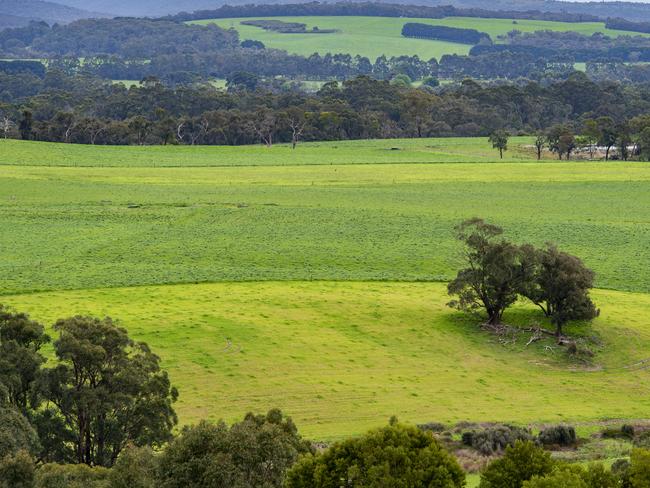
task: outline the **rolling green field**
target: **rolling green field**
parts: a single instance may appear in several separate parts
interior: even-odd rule
[[[205,418],[234,420],[247,411],[263,411],[276,405],[292,415],[305,435],[320,439],[332,439],[356,434],[383,423],[394,413],[407,422],[456,422],[469,419],[521,422],[646,417],[650,404],[648,389],[649,371],[625,367],[648,357],[650,345],[650,295],[598,291],[595,298],[604,311],[589,333],[598,335],[603,344],[596,369],[573,368],[564,364],[562,349],[547,351],[541,346],[526,347],[527,334],[516,345],[505,347],[477,329],[475,323],[448,309],[443,284],[407,283],[234,283],[72,291],[5,297],[5,303],[32,312],[33,316],[49,322],[64,314],[87,313],[119,317],[135,338],[147,341],[159,354],[181,392],[178,408],[183,424]],[[512,323],[526,323],[538,317],[521,308],[505,318]]]
[[[625,367],[649,357],[650,335],[650,166],[646,163],[533,161],[529,138],[514,139],[503,163],[483,138],[303,143],[294,151],[287,147],[98,147],[0,141],[0,210],[4,230],[0,235],[0,302],[26,311],[49,324],[59,316],[90,313],[118,318],[134,337],[151,343],[182,393],[178,410],[183,424],[205,417],[235,419],[247,411],[279,406],[295,418],[304,434],[323,439],[340,438],[383,423],[392,413],[407,421],[503,420],[521,422],[647,417],[649,371]],[[461,263],[452,228],[461,220],[478,215],[504,226],[512,239],[540,244],[550,240],[583,257],[597,273],[596,301],[603,311],[592,330],[578,327],[574,332],[598,338],[596,363],[590,369],[567,363],[560,350],[520,342],[506,348],[476,329],[475,322],[448,309],[444,285]],[[522,305],[507,317],[508,322],[526,324],[540,319],[529,307]]]
[[[414,22],[462,28],[469,28],[488,33],[497,42],[497,37],[515,29],[524,32],[530,32],[542,30],[565,31],[573,31],[588,35],[599,31],[613,36],[631,33],[623,31],[606,29],[603,23],[568,23],[530,20],[517,20],[515,25],[512,20],[456,17],[441,19],[415,19],[409,18],[313,16],[310,17],[262,17],[258,19],[267,19],[271,18],[288,22],[298,22],[306,24],[308,29],[314,26],[324,29],[336,29],[340,32],[329,34],[285,34],[268,31],[252,26],[241,25],[242,18],[228,19],[203,20],[194,22],[200,24],[214,23],[224,28],[235,28],[239,33],[241,39],[252,39],[262,41],[267,47],[286,50],[291,53],[307,56],[316,52],[321,54],[332,53],[343,53],[366,56],[374,61],[379,56],[417,55],[424,59],[439,58],[445,54],[468,54],[471,45],[440,41],[405,38],[401,36],[401,29],[406,22]]]

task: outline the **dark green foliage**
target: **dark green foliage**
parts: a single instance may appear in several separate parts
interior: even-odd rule
[[[8,398],[8,402],[25,413],[27,410],[32,386],[45,359],[40,353],[41,346],[49,341],[49,337],[44,333],[44,327],[37,322],[30,319],[26,314],[13,312],[0,305],[0,384],[4,385]]]
[[[505,424],[488,427],[479,431],[464,432],[462,435],[462,443],[477,450],[484,455],[490,455],[501,451],[508,446],[512,446],[518,441],[532,441],[533,437],[529,430],[520,427]]]
[[[184,429],[181,435],[166,448],[160,459],[159,470],[159,485],[163,488],[202,488],[206,486],[226,486],[234,488],[245,488],[254,486],[281,487],[286,470],[297,460],[299,455],[312,451],[309,444],[300,437],[291,419],[283,416],[279,410],[270,410],[267,415],[258,415],[248,414],[244,420],[229,427],[223,421],[215,425],[203,422],[196,426]]]
[[[154,488],[156,485],[156,478],[157,461],[151,448],[147,446],[143,447],[136,447],[130,444],[122,451],[115,464],[110,471],[109,478],[110,488]]]
[[[432,488],[448,488],[463,487],[465,483],[465,475],[455,459],[440,446],[430,433],[426,433],[414,427],[405,426],[395,422],[389,426],[371,431],[361,437],[334,444],[322,454],[305,456],[287,473],[286,488],[337,488],[341,486],[372,487],[389,486],[409,488],[427,487]]]
[[[480,488],[520,488],[524,482],[535,476],[544,476],[552,472],[554,464],[550,454],[530,441],[517,441],[514,445],[506,448],[505,455],[500,459],[493,461],[484,471],[481,476]]]
[[[587,268],[579,258],[561,251],[555,245],[550,245],[545,249],[536,249],[531,246],[527,245],[522,247],[524,263],[530,274],[530,279],[522,281],[521,293],[539,307],[556,327],[556,335],[560,337],[563,331],[563,327],[567,322],[577,320],[590,320],[598,316],[598,311],[589,296],[589,291],[593,286],[595,276],[594,272]]]
[[[476,312],[482,309],[486,312],[489,324],[496,325],[500,323],[505,310],[517,300],[518,291],[525,276],[518,247],[500,237],[504,231],[499,227],[486,223],[481,219],[475,218],[464,222],[456,228],[458,240],[465,244],[465,256],[467,267],[459,271],[457,276],[448,286],[449,295],[457,295],[457,299],[450,302],[449,306],[467,312]]]
[[[490,36],[486,33],[478,31],[474,29],[467,29],[444,26],[410,22],[404,24],[401,34],[405,37],[441,40],[451,42],[462,43],[474,45],[483,42],[491,42]]]
[[[545,446],[559,446],[564,447],[573,446],[577,443],[577,438],[575,430],[573,426],[565,425],[561,424],[561,425],[552,426],[544,428],[539,434],[538,439],[541,444]]]
[[[54,440],[61,444],[72,439],[76,462],[110,467],[127,444],[159,446],[172,438],[171,432],[177,421],[172,405],[178,396],[166,373],[160,369],[158,357],[151,352],[146,344],[132,342],[124,329],[118,327],[108,318],[102,320],[88,317],[74,317],[56,322],[53,329],[61,334],[54,347],[59,362],[55,368],[45,370],[39,382],[41,396],[57,409],[46,419],[48,423],[57,422],[64,437]]]
[[[0,457],[0,488],[35,488],[35,473],[36,469],[32,457],[26,451],[18,451],[15,455],[11,455]]]
[[[4,406],[0,405],[0,459],[5,457],[14,455],[20,451],[27,452],[32,455],[36,455],[40,449],[39,439],[34,429],[26,418],[14,407],[8,405]]]

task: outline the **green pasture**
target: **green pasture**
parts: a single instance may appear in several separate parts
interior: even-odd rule
[[[542,30],[563,31],[573,31],[588,35],[599,32],[614,36],[631,33],[623,31],[606,29],[603,23],[572,23],[526,20],[493,19],[454,17],[439,19],[395,18],[352,16],[300,16],[298,17],[262,17],[258,19],[273,19],[306,24],[308,29],[315,26],[321,29],[336,29],[340,32],[328,34],[286,34],[268,31],[257,27],[240,25],[244,18],[201,20],[194,23],[201,24],[214,23],[224,28],[235,28],[239,33],[241,39],[252,39],[262,41],[267,47],[285,50],[289,52],[307,56],[316,52],[321,54],[332,53],[341,53],[365,56],[373,60],[382,55],[390,56],[417,55],[424,59],[439,58],[445,54],[467,54],[472,46],[456,43],[430,40],[405,38],[401,36],[402,26],[408,22],[413,22],[462,28],[469,28],[488,33],[497,42],[497,37],[516,29],[523,32],[530,32]]]
[[[274,145],[271,149],[261,145],[239,146],[92,146],[57,143],[47,143],[0,139],[0,165],[95,167],[177,167],[311,165],[436,163],[447,162],[499,162],[498,152],[493,149],[486,138],[433,138],[429,139],[398,139],[301,143],[295,151],[287,144]],[[505,153],[504,160],[509,161],[534,160],[533,137],[514,137],[510,139],[510,150]]]
[[[318,145],[291,150],[284,148],[114,148],[3,143],[3,161],[14,161],[12,153],[24,158],[20,164],[0,166],[0,206],[5,232],[0,234],[0,294],[50,290],[178,283],[275,280],[445,281],[452,277],[459,264],[459,252],[452,228],[461,220],[479,215],[505,227],[513,239],[541,244],[551,240],[583,258],[596,271],[599,288],[650,292],[650,166],[645,163],[561,162],[418,163],[395,164],[401,157],[451,161],[457,149],[457,160],[469,160],[472,146],[479,155],[486,149],[485,140],[452,141],[438,153],[424,141],[358,142],[358,160],[354,159],[356,143],[341,144],[342,151],[322,145],[323,164],[317,165]],[[209,154],[233,154],[222,161],[242,166],[151,168],[156,156],[165,154],[169,165],[178,154],[178,164],[210,164]],[[69,167],[26,165],[40,147],[42,157],[57,165],[76,161],[99,165],[112,153],[119,167]],[[377,148],[383,144],[403,145],[404,152]],[[87,157],[57,154],[58,148]],[[374,153],[378,160],[381,164],[370,164]]]
[[[522,334],[514,345],[502,346],[493,336],[478,329],[475,321],[447,308],[445,286],[437,283],[270,282],[266,283],[230,283],[66,291],[3,297],[3,302],[18,309],[31,311],[34,318],[50,323],[60,316],[75,314],[112,315],[136,338],[148,342],[162,359],[180,393],[179,411],[181,423],[195,422],[202,418],[235,420],[248,410],[259,412],[277,406],[293,416],[304,435],[321,440],[357,435],[369,428],[384,424],[393,413],[408,422],[440,421],[450,423],[466,420],[529,422],[593,421],[608,418],[644,418],[650,407],[649,372],[633,364],[648,357],[650,346],[650,295],[596,290],[594,298],[603,311],[591,329],[573,326],[571,333],[598,338],[598,354],[594,366],[586,367],[567,362],[563,348],[552,347],[551,341],[525,346],[529,334]],[[523,304],[506,315],[507,322],[524,325],[541,320],[534,308]]]

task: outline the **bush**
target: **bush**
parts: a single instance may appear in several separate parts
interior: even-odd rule
[[[624,425],[619,428],[612,427],[606,428],[601,431],[601,435],[603,438],[616,439],[633,439],[635,434],[634,427],[630,425]]]
[[[643,431],[635,437],[634,441],[634,445],[637,447],[646,449],[650,449],[650,431]]]
[[[540,432],[538,439],[541,444],[545,446],[559,446],[566,447],[575,445],[577,441],[576,433],[574,427],[567,425],[557,425],[555,426],[547,427]]]
[[[503,457],[492,462],[481,475],[480,488],[520,488],[525,481],[529,480],[534,476],[544,476],[552,472],[554,464],[550,454],[530,441],[516,441],[514,446],[508,446]]]
[[[618,477],[614,474],[613,469],[611,472],[605,468],[602,463],[594,463],[589,465],[588,470],[584,473],[583,478],[589,488],[615,488],[620,486]]]
[[[6,406],[7,407],[0,406],[0,460],[6,456],[14,455],[20,451],[26,451],[33,455],[37,454],[40,449],[40,445],[38,437],[35,431],[28,421],[22,414],[12,407]]]
[[[34,488],[35,484],[35,466],[30,454],[24,451],[20,451],[14,455],[7,456],[0,460],[0,488]]]
[[[444,450],[432,435],[413,427],[393,423],[386,427],[370,431],[364,436],[335,444],[322,454],[303,457],[287,474],[286,488],[314,488],[337,487],[342,485],[363,487],[390,486],[444,488],[465,487],[465,475],[458,463],[448,452]]]
[[[628,472],[630,484],[631,488],[645,488],[650,487],[650,451],[642,449],[634,449],[631,454],[630,459],[630,464]]]
[[[533,437],[529,430],[519,427],[505,424],[491,427],[478,431],[466,432],[462,434],[462,443],[479,451],[484,455],[490,455],[503,450],[508,446],[512,446],[517,440],[526,441],[532,441]]]
[[[92,468],[84,464],[65,465],[51,464],[45,464],[38,469],[36,477],[36,488],[107,488],[107,482],[109,473],[108,469],[100,467]]]
[[[418,425],[417,427],[422,430],[436,433],[440,433],[445,431],[446,430],[446,426],[444,424],[436,422],[428,422],[430,423],[422,424]]]
[[[563,466],[549,474],[544,476],[533,476],[530,480],[523,483],[523,488],[589,488],[589,487],[582,477],[583,471],[578,467],[575,468]]]
[[[166,448],[160,459],[159,468],[160,487],[168,488],[182,488],[212,486],[245,487],[251,486],[280,487],[287,469],[294,464],[300,454],[310,452],[310,445],[299,436],[296,428],[291,419],[283,416],[279,410],[272,410],[266,415],[258,415],[248,414],[243,421],[228,427],[223,421],[216,425],[204,422],[194,427],[188,428]]]
[[[120,455],[117,461],[111,470],[109,477],[110,484],[110,488],[154,488],[155,484],[156,466],[156,460],[153,452],[150,447],[137,447],[130,445]]]
[[[635,430],[634,426],[626,424],[621,427],[621,432],[623,436],[629,438],[629,439],[633,439],[635,435]]]

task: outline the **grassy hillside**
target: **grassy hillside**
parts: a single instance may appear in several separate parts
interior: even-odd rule
[[[596,270],[598,287],[650,292],[650,224],[650,173],[646,163],[522,162],[486,163],[388,164],[392,162],[470,160],[473,147],[478,155],[487,154],[486,140],[453,140],[445,148],[441,140],[411,141],[411,150],[395,151],[380,148],[384,143],[409,148],[407,141],[345,143],[342,154],[331,145],[301,147],[294,151],[284,148],[114,148],[17,144],[2,154],[6,162],[37,154],[62,164],[66,159],[56,150],[75,151],[85,156],[68,160],[99,164],[110,155],[122,154],[115,163],[125,167],[83,167],[0,166],[0,209],[7,232],[0,233],[0,294],[24,291],[214,281],[287,280],[443,280],[451,278],[459,260],[452,229],[460,220],[479,215],[505,226],[513,238],[541,243],[552,240],[582,257]],[[264,166],[151,168],[152,161],[173,163],[176,155],[178,165],[219,163],[260,164]],[[370,164],[373,158],[385,164]]]
[[[489,34],[496,41],[496,37],[515,29],[525,32],[531,32],[540,30],[571,31],[587,34],[602,32],[612,36],[630,33],[606,29],[603,23],[568,23],[526,20],[517,20],[515,25],[512,20],[453,17],[442,19],[422,19],[367,17],[317,17],[273,17],[278,20],[306,23],[308,28],[316,26],[322,29],[338,29],[339,32],[331,34],[284,34],[267,31],[257,27],[241,25],[240,21],[249,19],[224,19],[195,21],[200,24],[215,23],[225,28],[235,28],[240,34],[240,39],[253,39],[262,41],[267,47],[287,50],[292,53],[307,55],[317,52],[322,54],[331,53],[346,53],[365,56],[373,60],[380,56],[417,55],[424,59],[439,58],[445,54],[467,54],[471,46],[448,42],[405,38],[401,36],[402,26],[408,22],[416,22],[454,27],[476,29]]]
[[[408,422],[479,420],[529,422],[646,417],[650,404],[646,386],[650,373],[646,370],[625,367],[647,357],[650,346],[650,296],[598,291],[595,298],[604,311],[589,334],[597,334],[602,342],[596,368],[576,368],[565,363],[562,349],[547,350],[541,345],[525,346],[526,334],[514,345],[504,346],[445,305],[447,298],[442,284],[319,283],[233,283],[47,293],[3,298],[4,303],[32,312],[35,317],[50,322],[63,314],[83,313],[108,314],[121,319],[134,337],[147,341],[159,353],[181,393],[179,411],[182,424],[206,418],[235,420],[248,410],[261,411],[277,405],[294,417],[304,434],[323,440],[352,435],[384,423],[393,413]],[[515,310],[505,318],[511,323],[527,323],[539,317],[527,308]]]

